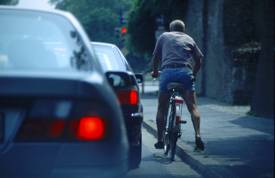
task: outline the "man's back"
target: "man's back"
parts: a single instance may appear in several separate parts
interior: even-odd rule
[[[174,31],[170,32],[166,32],[161,35],[158,41],[158,43],[157,47],[154,52],[154,54],[158,56],[161,60],[161,68],[163,68],[168,65],[173,64],[187,64],[192,66],[192,63],[193,57],[197,57],[197,56],[201,57],[202,55],[193,39],[188,35],[182,32],[179,32]]]

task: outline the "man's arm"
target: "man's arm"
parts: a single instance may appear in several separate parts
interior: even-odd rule
[[[155,55],[153,55],[152,60],[152,74],[151,74],[153,78],[157,78],[159,74],[158,68],[159,64],[159,58]]]
[[[152,70],[153,70],[151,74],[153,78],[157,78],[159,75],[159,69],[158,69],[162,54],[161,55],[162,51],[162,47],[163,35],[161,35],[158,39],[156,43],[155,48],[153,53],[152,62]]]
[[[195,64],[193,68],[193,75],[196,76],[201,67],[202,61],[202,57],[198,57],[200,58],[195,58]]]
[[[194,47],[194,51],[193,55],[194,53],[194,58],[195,64],[193,70],[194,77],[195,76],[196,76],[201,67],[203,55],[201,51],[195,43]]]

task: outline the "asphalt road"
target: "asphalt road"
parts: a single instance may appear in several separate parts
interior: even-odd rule
[[[198,178],[203,177],[197,173],[197,172],[190,168],[190,166],[186,164],[178,157],[175,158],[175,161],[171,162],[170,163],[169,159],[164,156],[162,150],[156,150],[153,146],[156,140],[151,134],[146,131],[148,130],[143,129],[142,134],[143,134],[143,138],[142,161],[140,167],[137,169],[130,171],[125,178]]]
[[[249,106],[234,106],[216,101],[212,99],[202,97],[198,99],[198,107],[201,114],[201,134],[206,146],[205,151],[198,153],[194,151],[194,131],[189,114],[185,106],[183,112],[183,118],[187,119],[187,124],[181,126],[183,134],[177,144],[179,148],[176,153],[185,159],[183,161],[202,176],[209,178],[223,178],[227,177],[232,178],[241,178],[245,177],[256,178],[274,178],[274,119],[257,117],[245,114],[250,110]],[[157,108],[157,83],[154,81],[145,86],[145,93],[142,98],[142,102],[144,107],[144,126],[150,133],[156,135],[156,125],[155,120]],[[154,139],[151,145],[157,140]]]

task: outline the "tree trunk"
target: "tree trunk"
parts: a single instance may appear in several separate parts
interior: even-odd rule
[[[261,0],[263,1],[254,0],[255,24],[257,28],[257,33],[261,43],[261,53],[258,61],[257,70],[256,80],[255,84],[254,93],[251,106],[251,112],[258,116],[266,117],[270,117],[274,118],[274,112],[273,108],[274,102],[274,46],[274,16],[273,12],[274,4],[273,0]]]

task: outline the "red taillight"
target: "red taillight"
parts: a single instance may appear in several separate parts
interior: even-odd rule
[[[183,104],[184,103],[184,99],[181,97],[175,97],[175,103]]]
[[[132,90],[126,90],[118,91],[117,94],[119,100],[121,104],[125,104],[136,105],[138,104],[138,91],[134,89],[130,89]]]
[[[33,141],[37,142],[42,141],[71,141],[75,140],[84,141],[96,141],[105,138],[106,134],[106,122],[101,117],[97,116],[86,116],[79,119],[26,119],[22,124],[18,132],[16,139],[18,141]]]
[[[95,116],[87,116],[89,117],[84,117],[79,120],[79,122],[76,135],[78,139],[83,140],[99,140],[103,138],[105,136],[106,128],[104,121],[102,118]]]

